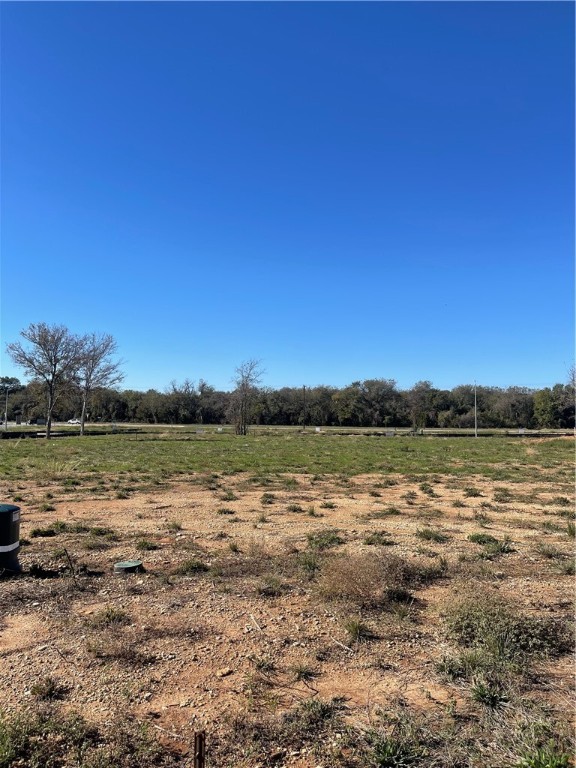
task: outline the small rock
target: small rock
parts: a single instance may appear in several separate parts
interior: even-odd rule
[[[222,678],[231,675],[233,672],[232,668],[226,667],[218,670],[217,669],[216,675],[218,678]]]

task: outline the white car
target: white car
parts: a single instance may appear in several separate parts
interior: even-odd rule
[[[67,424],[80,425],[81,423],[81,421],[79,419],[75,418],[73,419],[68,420]]]

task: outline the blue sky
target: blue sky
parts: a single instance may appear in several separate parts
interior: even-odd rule
[[[339,386],[362,378],[394,378],[403,389],[421,378],[447,388],[476,380],[484,385],[541,387],[565,380],[574,355],[574,4],[561,2],[203,3],[1,3],[2,62],[1,337],[3,375],[19,375],[4,350],[30,322],[64,323],[74,332],[108,332],[117,339],[129,389],[165,388],[171,380],[202,379],[227,390],[236,365],[250,357],[262,360],[266,386],[330,384]]]

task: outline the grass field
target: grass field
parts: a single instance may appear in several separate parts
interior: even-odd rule
[[[521,481],[533,478],[535,471],[570,484],[572,477],[573,440],[567,439],[478,438],[406,437],[385,438],[367,435],[300,432],[253,434],[246,437],[210,432],[199,434],[182,429],[161,431],[157,429],[140,434],[121,434],[68,439],[0,441],[0,470],[5,477],[42,480],[51,477],[121,473],[134,473],[147,478],[169,477],[188,472],[295,472],[357,475],[367,473],[430,473],[485,476],[494,480]]]
[[[0,768],[112,768],[193,767],[193,733],[206,730],[208,768],[338,768],[571,768],[573,703],[574,439],[567,438],[382,436],[332,431],[256,430],[245,438],[212,429],[159,427],[133,432],[42,440],[0,440],[1,501],[21,506],[22,574],[0,580],[0,696]],[[120,578],[112,573],[115,561],[137,558],[143,560],[146,572]]]

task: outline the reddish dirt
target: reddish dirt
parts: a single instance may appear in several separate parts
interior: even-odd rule
[[[328,478],[313,483],[309,476],[296,476],[291,488],[279,477],[269,486],[253,486],[242,474],[200,484],[196,478],[138,492],[125,499],[89,496],[80,491],[64,493],[61,485],[20,485],[22,515],[21,536],[30,542],[20,553],[23,576],[1,582],[2,618],[0,622],[1,696],[9,711],[32,699],[37,682],[51,676],[64,687],[64,705],[96,721],[105,721],[121,710],[149,721],[161,737],[186,750],[193,732],[204,727],[209,733],[221,728],[226,714],[257,710],[278,711],[308,697],[344,697],[350,722],[367,725],[375,708],[398,701],[419,709],[456,707],[464,711],[471,705],[463,687],[443,681],[434,666],[453,647],[446,638],[441,613],[454,594],[473,583],[478,590],[494,589],[536,615],[569,615],[572,577],[559,573],[557,565],[572,556],[571,541],[561,529],[565,524],[546,503],[559,492],[542,484],[509,486],[525,500],[495,505],[491,482],[473,480],[483,496],[468,499],[453,478],[442,478],[434,486],[437,498],[422,494],[417,483],[398,476],[398,486],[378,487],[381,477],[357,477],[344,484]],[[277,573],[286,590],[270,596],[261,594],[263,576],[257,573],[173,575],[179,564],[194,557],[205,563],[266,562],[266,558],[308,549],[308,533],[337,528],[345,540],[336,552],[392,552],[408,559],[433,563],[443,556],[448,562],[448,576],[415,591],[416,602],[395,612],[362,616],[377,638],[355,643],[342,626],[348,618],[358,617],[358,610],[323,600],[311,582]],[[569,717],[572,666],[563,658],[541,664],[549,685],[533,694]],[[501,540],[510,536],[515,551],[490,562],[475,559],[480,547],[466,539],[471,532],[487,532]],[[52,537],[32,536],[34,529],[48,527],[56,521],[113,529],[117,540],[66,530]],[[142,558],[146,573],[115,577],[112,572],[115,561]],[[368,532],[386,531],[395,546],[379,547],[363,543]],[[419,539],[416,531],[429,527],[451,537],[444,543]],[[97,624],[104,610],[125,611],[126,623]],[[544,541],[561,553],[547,558],[537,548]],[[49,492],[54,510],[41,512],[39,500]],[[401,514],[373,517],[391,505],[400,508]],[[306,755],[294,755],[291,765],[310,766]],[[41,579],[29,574],[34,563],[47,571]],[[140,550],[137,543],[144,539],[158,549]],[[403,496],[409,489],[418,495],[411,505]],[[73,578],[64,548],[75,564]],[[263,503],[263,493],[274,494],[270,504]],[[218,514],[221,508],[232,509],[234,514]],[[100,540],[102,549],[86,547]],[[297,503],[304,511],[289,511]],[[452,506],[459,499],[467,506]]]

